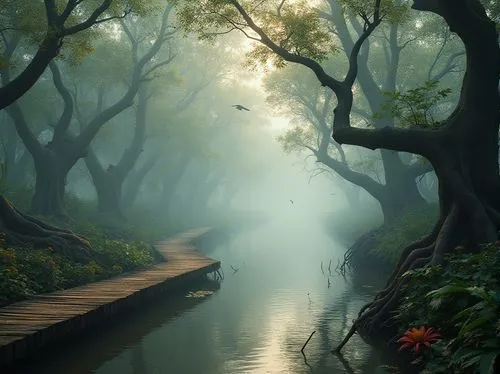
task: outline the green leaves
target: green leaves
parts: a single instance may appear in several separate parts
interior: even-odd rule
[[[178,14],[180,23],[185,32],[196,33],[201,39],[212,40],[218,36],[233,31],[241,31],[246,37],[264,44],[255,44],[248,54],[248,64],[252,67],[270,64],[278,68],[285,66],[285,60],[269,48],[268,41],[272,41],[276,46],[296,55],[308,57],[322,62],[331,52],[336,50],[325,21],[319,18],[318,13],[307,1],[303,0],[281,2],[277,0],[260,1],[256,4],[252,1],[212,0],[194,1],[186,0],[178,0]],[[258,33],[264,33],[265,37]]]
[[[455,254],[448,256],[448,263],[440,273],[435,272],[433,266],[407,272],[406,277],[408,282],[398,312],[398,318],[402,328],[407,327],[408,321],[417,319],[421,323],[431,324],[439,328],[444,338],[444,349],[436,354],[428,364],[426,372],[439,373],[452,372],[463,373],[473,372],[488,374],[493,373],[493,366],[496,358],[500,353],[500,281],[498,277],[500,270],[500,252],[495,244],[488,244],[477,254]]]
[[[397,220],[387,232],[377,238],[377,245],[369,252],[391,264],[396,264],[400,256],[402,249],[406,243],[413,241],[417,239],[432,229],[433,221],[430,217],[437,217],[437,206],[430,205],[424,209],[408,213]]]
[[[380,4],[380,13],[387,22],[392,23],[401,23],[407,20],[409,16],[409,11],[410,9],[408,4],[409,3],[391,0],[382,0]],[[374,1],[360,0],[339,0],[340,5],[341,4],[344,11],[355,15],[372,16],[374,5]]]
[[[397,119],[401,127],[434,128],[439,127],[440,123],[438,119],[438,105],[442,103],[452,91],[448,88],[444,89],[438,89],[439,81],[427,81],[424,85],[407,91],[403,93],[397,91],[384,93],[388,100],[381,106],[381,112],[373,114],[375,118],[393,117]]]
[[[482,374],[494,374],[494,367],[496,358],[499,356],[499,352],[490,352],[490,353],[480,356],[479,367],[479,373]]]

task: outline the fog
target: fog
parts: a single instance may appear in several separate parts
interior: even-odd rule
[[[347,332],[360,307],[390,274],[404,245],[429,231],[438,209],[438,180],[429,161],[420,155],[337,143],[332,136],[336,110],[347,104],[319,76],[327,75],[341,87],[348,71],[359,70],[359,76],[346,90],[355,103],[339,125],[366,130],[390,128],[438,128],[458,103],[465,64],[463,45],[432,15],[410,12],[407,2],[399,2],[390,20],[379,25],[360,50],[356,69],[349,65],[354,42],[367,28],[367,19],[362,2],[326,1],[243,1],[261,28],[278,42],[271,51],[262,35],[236,10],[221,12],[235,2],[205,1],[117,1],[91,25],[60,38],[37,81],[0,111],[0,192],[20,211],[75,232],[80,245],[88,235],[99,246],[150,248],[154,243],[193,228],[208,227],[215,239],[199,251],[222,262],[223,282],[205,283],[198,288],[210,290],[207,300],[185,302],[185,293],[144,311],[152,320],[130,319],[118,328],[110,327],[99,350],[95,336],[68,350],[68,359],[51,357],[40,366],[40,373],[78,373],[70,361],[81,354],[89,358],[80,373],[201,373],[206,364],[206,373],[267,372],[305,372],[309,364],[296,350],[313,330],[318,332],[309,356],[320,372],[371,372],[379,356],[359,340],[345,352],[348,360],[330,357],[329,351]],[[45,2],[21,0],[18,10],[11,0],[0,0],[0,17],[7,26],[1,30],[0,87],[7,87],[33,65],[46,30]],[[95,2],[78,1],[67,7],[73,23],[90,16]],[[319,63],[295,64],[285,60],[301,61],[304,56]],[[166,354],[158,350],[166,341],[171,348]],[[79,284],[68,282],[49,291]],[[37,292],[28,289],[19,300]],[[126,258],[130,253],[118,251],[117,257]],[[177,340],[176,334],[193,342]],[[282,18],[282,7],[290,12]],[[309,17],[297,23],[303,13]],[[131,262],[143,260],[139,254]]]

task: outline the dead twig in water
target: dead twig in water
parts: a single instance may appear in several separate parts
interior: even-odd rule
[[[356,326],[354,323],[353,325],[346,336],[342,341],[332,352],[332,353],[337,354],[339,354],[341,350],[344,346],[350,339],[354,334],[356,331]]]
[[[304,350],[307,345],[311,339],[314,334],[315,334],[316,330],[312,332],[309,337],[304,344],[301,349],[301,352],[303,355],[304,351]]]
[[[324,272],[323,265],[323,261],[321,261],[321,263],[320,267],[323,275],[326,274]]]
[[[332,262],[331,258],[329,262],[328,270],[330,277],[332,275],[331,270],[331,266]]]
[[[309,367],[310,371],[314,370],[313,369],[312,366],[308,363],[306,355],[302,352],[301,352],[303,356],[305,365]]]

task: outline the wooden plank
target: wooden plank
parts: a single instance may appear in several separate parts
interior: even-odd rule
[[[167,240],[158,242],[155,246],[158,251],[167,261],[156,265],[149,269],[69,289],[36,296],[31,299],[0,308],[0,367],[8,365],[19,359],[25,358],[39,349],[73,334],[83,331],[114,315],[157,295],[169,288],[177,286],[184,281],[215,271],[220,267],[220,262],[206,257],[197,251],[192,242],[211,229],[202,228],[187,231]]]

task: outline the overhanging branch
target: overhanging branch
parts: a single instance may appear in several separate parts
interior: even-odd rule
[[[358,145],[372,150],[385,148],[396,151],[407,152],[421,155],[429,159],[431,159],[435,153],[441,133],[437,131],[433,131],[418,129],[405,129],[389,127],[385,127],[380,129],[364,129],[352,127],[334,127],[333,134],[333,139],[340,144]]]

